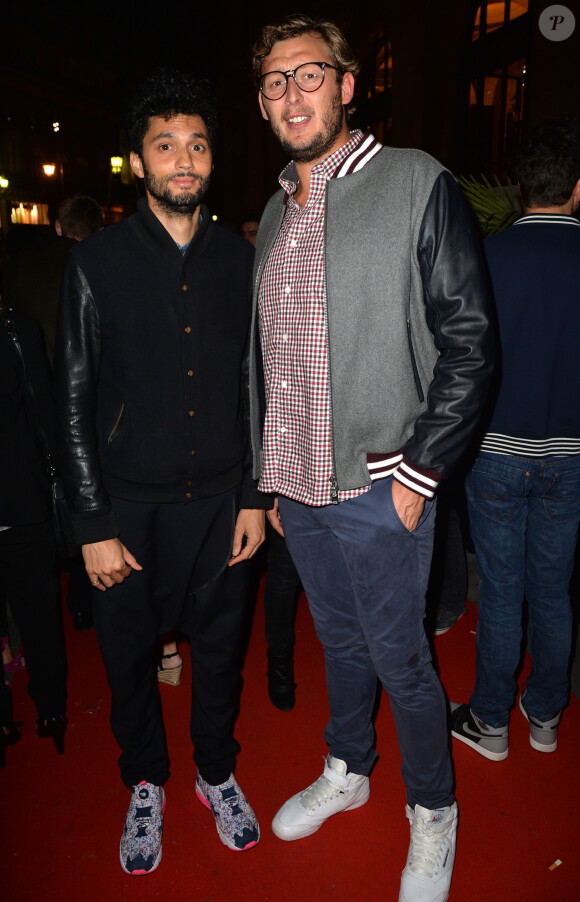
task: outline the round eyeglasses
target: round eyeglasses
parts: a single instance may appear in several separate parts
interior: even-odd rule
[[[324,81],[326,69],[333,69],[340,73],[338,68],[326,62],[309,62],[300,65],[294,69],[286,72],[276,71],[269,72],[262,76],[259,83],[259,87],[262,94],[266,99],[273,100],[281,99],[285,94],[287,90],[289,77],[293,78],[296,85],[300,91],[311,93],[319,89]]]

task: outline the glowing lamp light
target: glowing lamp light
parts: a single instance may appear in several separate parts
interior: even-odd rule
[[[55,133],[59,132],[60,128],[60,123],[57,121],[56,121],[52,123],[53,130]]]
[[[0,189],[4,189],[8,188],[9,184],[9,180],[6,178],[2,176],[0,176]]]
[[[112,173],[117,174],[122,171],[123,160],[123,156],[111,156],[110,160],[110,164]]]
[[[213,214],[212,216],[212,220],[215,222],[219,221],[218,220],[218,216],[217,214]]]
[[[50,164],[46,163],[48,164],[43,164],[43,170],[46,176],[50,177],[54,175],[56,168],[55,164]]]

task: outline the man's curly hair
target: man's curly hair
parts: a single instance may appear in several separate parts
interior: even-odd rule
[[[218,132],[218,118],[216,105],[207,80],[196,78],[192,75],[175,69],[164,68],[158,70],[146,78],[141,87],[129,102],[125,113],[124,122],[130,150],[142,157],[144,137],[148,130],[151,118],[160,117],[167,120],[177,115],[200,116],[206,126],[212,152],[214,151]]]

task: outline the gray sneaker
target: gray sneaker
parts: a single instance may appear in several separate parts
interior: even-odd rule
[[[525,690],[519,697],[519,708],[526,719],[529,723],[530,730],[529,739],[531,747],[540,752],[549,753],[555,751],[557,747],[558,728],[561,718],[561,711],[557,713],[550,719],[546,721],[541,721],[533,717],[527,713],[524,706]]]
[[[120,844],[120,861],[123,869],[127,874],[135,876],[149,874],[157,868],[162,856],[163,817],[165,808],[165,795],[162,787],[143,781],[133,787],[131,801],[127,814]]]
[[[196,783],[196,795],[206,808],[210,809],[215,818],[217,831],[223,843],[234,851],[248,850],[258,843],[260,836],[259,824],[254,813],[232,773],[226,782],[216,786],[209,784],[198,773]]]
[[[509,738],[508,725],[496,728],[485,723],[472,712],[468,704],[450,703],[451,711],[451,731],[453,736],[476,751],[489,760],[496,761],[504,760],[508,756],[509,744]]]

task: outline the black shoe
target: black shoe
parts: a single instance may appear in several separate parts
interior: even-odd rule
[[[76,612],[73,616],[73,626],[75,630],[80,632],[90,630],[93,626],[93,617],[91,611],[87,612]]]
[[[293,660],[293,654],[276,655],[269,650],[267,652],[268,664],[268,690],[270,699],[273,705],[283,711],[291,711],[295,705],[295,693],[296,685],[294,681]]]
[[[36,722],[36,732],[40,739],[52,738],[54,742],[57,752],[61,756],[64,752],[64,735],[66,728],[66,716],[62,714],[60,715],[52,715],[44,719],[39,718]]]
[[[22,736],[22,729],[20,724],[12,721],[12,723],[3,727],[0,727],[0,768],[5,768],[5,749],[7,745],[13,745],[19,742]]]
[[[451,735],[473,749],[488,760],[501,761],[508,757],[509,743],[509,734],[508,725],[496,728],[488,725],[473,713],[468,704],[460,704],[451,702]]]
[[[437,636],[444,634],[450,630],[466,612],[466,607],[459,611],[448,611],[441,609],[438,610],[433,628],[433,634]]]

